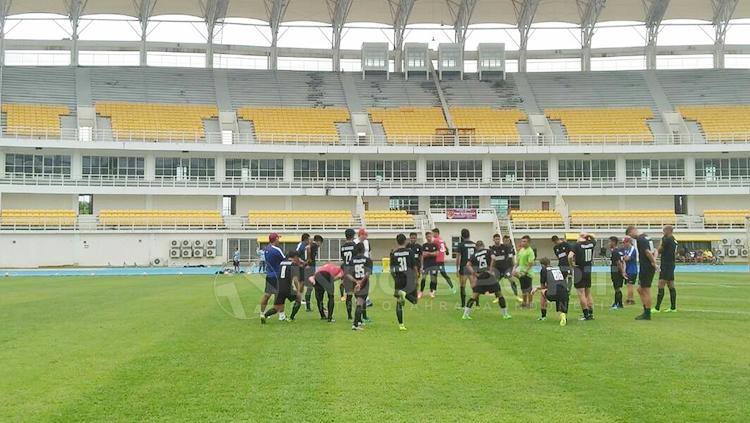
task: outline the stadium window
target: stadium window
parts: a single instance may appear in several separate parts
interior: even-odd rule
[[[16,154],[6,154],[5,172],[9,175],[16,175],[40,177],[61,176],[66,178],[70,177],[71,171],[71,160],[70,156],[58,155],[38,155]]]
[[[750,177],[750,158],[716,159],[707,158],[709,159],[696,159],[695,166],[695,173],[697,178],[706,181],[712,181],[728,179],[745,179]]]
[[[453,181],[457,180],[464,181],[479,181],[482,177],[482,160],[427,160],[427,181],[442,181],[449,180]]]
[[[403,160],[391,161],[387,160],[383,161],[379,160],[363,160],[361,163],[361,179],[367,181],[377,181],[412,180],[416,180],[416,160]]]
[[[156,157],[155,175],[160,178],[181,180],[192,179],[197,179],[206,180],[213,179],[215,175],[215,159],[211,158],[173,158]]]
[[[82,175],[90,177],[110,177],[143,178],[145,173],[145,165],[143,157],[116,157],[94,156],[83,156],[82,161]]]
[[[93,206],[93,195],[89,194],[83,194],[78,196],[78,215],[92,215],[94,211]]]
[[[419,207],[419,200],[417,196],[393,196],[389,198],[389,210],[404,210],[411,214],[417,214]]]
[[[633,180],[672,179],[680,179],[685,177],[685,167],[683,159],[669,159],[659,160],[637,159],[628,159],[626,162],[626,178]]]
[[[513,182],[518,181],[548,180],[549,173],[548,170],[548,161],[544,160],[530,160],[524,161],[502,160],[492,160],[492,175],[493,181]]]
[[[294,180],[350,180],[351,175],[350,168],[350,160],[314,160],[294,159]]]
[[[616,177],[616,160],[561,160],[558,162],[559,170],[559,179],[564,181],[585,180],[614,180]]]
[[[435,209],[458,208],[479,208],[479,196],[430,196],[430,208]]]
[[[227,179],[246,180],[278,180],[283,178],[283,159],[226,159],[226,164],[225,175]]]
[[[509,215],[509,211],[516,210],[520,210],[520,196],[491,196],[490,199],[490,207],[494,209],[499,217],[506,217]]]

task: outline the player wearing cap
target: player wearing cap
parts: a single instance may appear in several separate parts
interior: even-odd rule
[[[278,290],[278,281],[280,270],[280,264],[285,258],[284,254],[280,247],[280,236],[276,233],[271,233],[268,238],[269,243],[264,250],[266,265],[266,276],[264,293],[261,297],[260,304],[260,312],[262,316],[265,313],[268,301],[271,296],[277,294]]]
[[[341,267],[333,263],[327,263],[317,269],[314,275],[308,278],[309,283],[314,286],[317,305],[321,320],[326,320],[329,322],[335,322],[333,315],[335,303],[334,292],[334,285],[335,281],[342,278],[344,273]],[[327,316],[323,304],[323,295],[327,293]]]
[[[463,320],[471,320],[471,314],[472,308],[481,294],[494,294],[499,304],[504,319],[510,319],[511,317],[508,312],[506,301],[501,292],[498,280],[493,273],[494,266],[492,256],[489,250],[486,249],[482,241],[477,241],[475,245],[476,249],[466,266],[471,278],[472,294],[464,309]]]
[[[303,263],[295,249],[287,253],[287,258],[280,263],[277,282],[278,290],[274,299],[274,307],[267,310],[261,316],[261,323],[265,325],[267,318],[279,312],[279,320],[283,321],[287,320],[285,313],[285,301],[295,302],[289,320],[293,322],[301,306],[301,292],[296,288],[295,283],[298,279],[299,273],[299,268]]]
[[[394,281],[394,296],[396,299],[396,314],[399,325],[399,330],[403,331],[407,330],[404,324],[403,313],[403,306],[407,300],[413,304],[418,302],[416,281],[417,265],[412,249],[406,246],[406,236],[403,234],[398,234],[396,238],[397,246],[390,254],[391,275]]]

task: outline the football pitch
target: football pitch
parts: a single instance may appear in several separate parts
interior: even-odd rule
[[[406,332],[397,331],[390,278],[382,274],[372,290],[373,305],[368,314],[374,322],[361,332],[351,332],[343,301],[336,300],[336,323],[320,322],[317,312],[301,311],[295,323],[278,322],[275,315],[265,327],[259,323],[256,308],[262,287],[262,276],[9,277],[0,279],[0,421],[306,421],[313,422],[336,421],[581,421],[746,421],[750,408],[743,393],[750,384],[750,307],[750,276],[746,273],[678,273],[678,314],[656,314],[651,322],[633,321],[642,310],[639,304],[611,312],[612,293],[607,274],[597,274],[594,287],[595,321],[580,322],[576,295],[572,295],[568,326],[559,327],[552,305],[547,322],[537,321],[538,309],[524,311],[511,302],[512,320],[502,321],[497,305],[484,296],[471,321],[463,321],[455,308],[458,298],[440,281],[438,296],[405,308]],[[502,291],[512,300],[506,280]]]

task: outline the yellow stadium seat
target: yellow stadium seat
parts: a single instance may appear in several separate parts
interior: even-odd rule
[[[46,137],[59,137],[61,132],[60,127],[60,116],[70,114],[68,106],[40,104],[14,104],[2,104],[2,112],[6,114],[6,127],[5,132],[10,135],[23,136]]]
[[[244,107],[237,110],[237,114],[240,119],[253,122],[256,137],[259,142],[286,142],[317,142],[322,141],[338,142],[338,134],[336,123],[348,122],[351,118],[347,108],[334,107],[328,108],[266,108]]]
[[[704,226],[709,228],[745,227],[746,219],[750,217],[750,209],[744,210],[704,210]]]
[[[651,225],[655,226],[664,225],[674,225],[676,222],[676,214],[670,210],[619,210],[615,211],[605,210],[592,210],[590,211],[576,211],[572,212],[570,218],[572,226],[582,228],[613,227],[623,227],[629,225]]]
[[[559,212],[552,210],[513,210],[511,213],[511,221],[514,227],[523,228],[537,228],[564,227],[564,222],[562,216]]]
[[[653,111],[649,108],[635,107],[633,108],[568,108],[546,109],[545,114],[551,120],[560,121],[567,131],[568,138],[571,143],[583,142],[590,143],[595,142],[610,143],[638,141],[653,142],[653,135],[647,123],[647,119],[653,119]]]
[[[196,227],[220,227],[224,225],[222,216],[219,211],[209,210],[102,210],[99,214],[99,223],[105,227],[120,226],[147,227],[163,226]]]
[[[75,226],[77,218],[77,213],[73,210],[47,210],[25,209],[5,209],[0,212],[0,226],[17,226],[40,227],[68,227]]]
[[[383,210],[381,211],[376,210],[372,211],[366,211],[365,214],[364,219],[366,227],[371,228],[394,228],[392,227],[407,229],[411,229],[416,227],[414,217],[406,212],[405,210]]]
[[[495,109],[484,107],[451,107],[450,112],[451,116],[456,127],[462,130],[468,129],[473,131],[473,134],[476,138],[473,143],[485,143],[489,144],[494,143],[502,144],[515,143],[519,143],[519,134],[515,123],[528,119],[525,113],[516,109]]]
[[[681,106],[676,109],[686,120],[695,121],[700,125],[708,142],[726,142],[731,141],[736,138],[745,139],[750,135],[750,106]]]
[[[203,120],[218,116],[218,107],[207,105],[166,104],[123,103],[115,102],[100,102],[95,105],[97,115],[104,117],[110,117],[113,135],[118,139],[149,140],[191,140],[204,138],[205,132]]]
[[[437,107],[402,107],[398,108],[372,108],[368,110],[372,122],[382,124],[386,135],[391,141],[401,141],[410,142],[410,138],[424,138],[428,139],[435,136],[438,129],[444,128],[448,127],[441,108]]]

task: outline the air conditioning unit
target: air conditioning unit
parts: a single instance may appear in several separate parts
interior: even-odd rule
[[[151,262],[152,266],[164,266],[166,262],[166,259],[160,258],[156,258]]]
[[[180,241],[178,240],[171,240],[170,245],[173,248],[179,248],[180,244]]]
[[[181,249],[181,257],[184,258],[189,258],[193,257],[193,250],[189,248],[183,248],[185,249]]]
[[[188,240],[182,240],[181,243],[182,248],[191,248],[191,242]]]
[[[176,259],[181,257],[181,250],[178,248],[171,248],[169,253],[169,257],[172,259]]]
[[[192,253],[193,257],[198,258],[202,258],[204,255],[204,250],[201,248],[196,248],[192,250]]]
[[[198,239],[193,241],[193,248],[203,248],[204,244],[203,240]]]
[[[205,257],[208,258],[215,258],[216,256],[216,249],[214,248],[207,248],[205,251]]]
[[[743,257],[748,257],[749,253],[749,250],[747,248],[743,248],[742,250],[741,248],[740,255]]]
[[[743,239],[739,238],[735,238],[737,239],[734,239],[734,245],[739,246],[739,245],[743,245],[744,243]]]
[[[205,242],[206,247],[211,248],[215,248],[216,246],[216,240],[210,239]]]
[[[730,248],[728,249],[727,250],[727,254],[725,254],[729,257],[737,257],[738,255],[738,250],[735,248]]]

